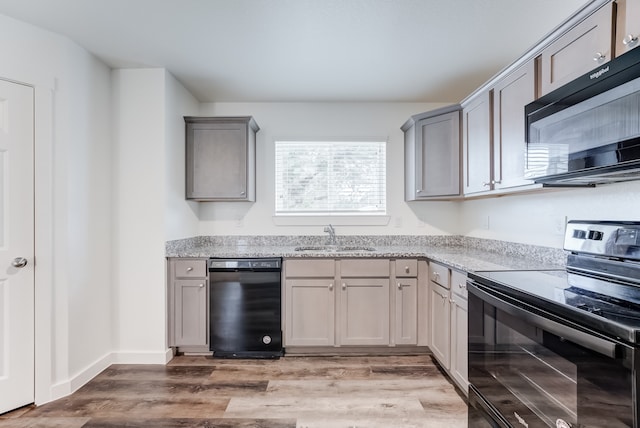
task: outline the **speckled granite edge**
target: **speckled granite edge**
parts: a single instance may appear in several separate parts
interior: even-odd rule
[[[562,249],[524,244],[504,241],[467,237],[462,237],[462,245],[467,248],[479,250],[484,250],[493,253],[514,257],[519,257],[536,260],[536,261],[555,265],[565,265],[567,256],[567,252]]]
[[[437,248],[447,253],[454,248],[457,253],[481,254],[486,252],[486,258],[498,260],[502,256],[553,266],[564,266],[566,261],[566,252],[561,249],[495,240],[448,235],[413,236],[403,235],[346,236],[337,236],[337,244],[344,246],[368,246],[385,249],[384,255],[388,256],[392,253],[400,258],[404,255],[416,256],[416,250],[424,249],[424,257]],[[290,253],[295,246],[321,246],[327,243],[326,236],[266,236],[199,236],[191,238],[170,241],[166,242],[166,256],[171,257],[201,256],[212,249],[226,249],[224,257],[234,253],[239,255],[251,256],[266,251],[267,254],[285,256],[315,256],[311,254]],[[374,257],[380,257],[381,254],[368,253]],[[359,253],[353,253],[354,258],[363,255]],[[222,256],[212,252],[210,256]],[[408,250],[410,254],[403,253]]]

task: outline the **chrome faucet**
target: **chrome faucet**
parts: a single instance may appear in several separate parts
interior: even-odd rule
[[[334,227],[330,224],[324,228],[324,232],[328,233],[329,235],[327,243],[327,245],[336,245],[336,235]]]

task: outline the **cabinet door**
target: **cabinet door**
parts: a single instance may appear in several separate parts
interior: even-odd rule
[[[334,346],[334,328],[335,308],[334,283],[333,279],[293,279],[285,281],[285,346]]]
[[[363,279],[349,278],[342,280],[340,292],[340,309],[339,326],[340,336],[339,340],[341,345],[389,345],[389,326],[390,322],[389,307],[389,278],[369,278]]]
[[[459,169],[460,159],[460,149],[459,112],[455,111],[435,117],[421,120],[416,125],[415,167],[416,199],[436,196],[459,195],[460,191],[460,173]]]
[[[531,60],[523,66],[507,76],[493,88],[493,182],[495,190],[534,183],[530,180],[524,179],[526,147],[525,134],[524,106],[535,100],[535,62]]]
[[[612,59],[613,52],[613,2],[610,2],[569,31],[542,51],[541,58],[541,95],[544,95]]]
[[[615,42],[616,56],[619,56],[632,49],[640,45],[639,41],[640,31],[640,0],[616,0],[616,38]]]
[[[418,297],[418,286],[417,279],[413,278],[398,278],[396,281],[395,306],[395,344],[417,345],[417,327],[418,321],[417,317]]]
[[[206,278],[197,280],[176,280],[174,284],[174,293],[175,317],[174,321],[175,335],[175,346],[199,346],[208,344],[208,324],[207,303],[208,299]]]
[[[434,356],[445,369],[449,371],[450,365],[450,311],[449,292],[450,291],[430,281],[430,312],[431,344],[430,348]]]
[[[211,122],[201,121],[186,123],[186,198],[205,201],[225,200],[238,201],[255,201],[255,132],[251,126],[252,122],[247,120],[226,122],[212,118]]]
[[[468,315],[468,309],[467,300],[457,294],[452,294],[451,309],[451,361],[450,374],[466,394],[468,391],[468,357],[467,353],[468,345],[467,321]]]
[[[463,189],[465,194],[476,193],[491,190],[491,136],[490,129],[491,95],[488,91],[481,94],[469,104],[463,108],[463,135],[464,169],[464,184]]]

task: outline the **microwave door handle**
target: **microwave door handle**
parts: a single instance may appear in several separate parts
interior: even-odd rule
[[[560,337],[571,341],[585,348],[610,358],[615,359],[618,354],[619,344],[615,343],[569,327],[528,311],[503,300],[483,290],[481,285],[470,281],[468,283],[468,291],[497,308],[543,329]]]

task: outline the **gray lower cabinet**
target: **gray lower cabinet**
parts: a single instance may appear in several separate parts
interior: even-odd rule
[[[418,345],[418,261],[414,259],[401,260],[377,259],[286,259],[284,265],[284,329],[285,347],[373,346]]]
[[[185,117],[186,139],[186,199],[201,201],[255,201],[255,179],[256,135],[259,128],[252,117]]]
[[[467,326],[468,313],[467,306],[466,274],[461,272],[450,269],[446,266],[438,263],[430,262],[429,266],[430,276],[430,313],[431,339],[430,348],[435,358],[466,395],[468,391],[467,344],[468,339]]]
[[[460,105],[452,106],[413,116],[400,128],[404,131],[405,147],[405,201],[412,201],[434,199],[447,199],[460,195]]]
[[[390,265],[388,259],[349,259],[340,261],[340,289],[338,290],[340,305],[338,320],[339,345],[389,345],[390,335],[390,297],[389,293],[390,275]]]
[[[169,346],[181,348],[182,351],[195,352],[208,352],[209,339],[208,334],[208,310],[209,306],[208,297],[208,283],[206,259],[195,259],[169,258],[168,263],[168,302],[169,324]]]
[[[335,263],[333,259],[313,259],[311,260],[286,260],[284,264],[284,308],[282,312],[284,317],[284,346],[335,346]]]

